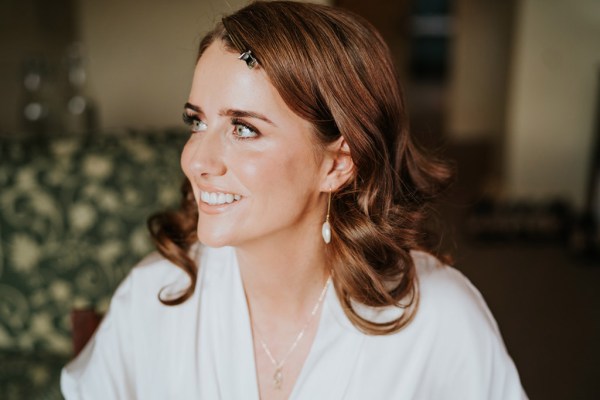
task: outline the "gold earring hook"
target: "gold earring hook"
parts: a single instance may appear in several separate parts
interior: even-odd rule
[[[330,187],[329,189],[328,204],[326,218],[327,223],[329,221],[330,213],[331,202],[332,194],[332,188]]]

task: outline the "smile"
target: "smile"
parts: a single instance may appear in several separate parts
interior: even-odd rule
[[[210,192],[200,191],[200,198],[202,202],[211,205],[217,205],[228,204],[232,203],[241,199],[241,195],[228,193],[214,192]]]

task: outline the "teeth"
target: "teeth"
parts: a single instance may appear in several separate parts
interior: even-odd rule
[[[233,202],[241,199],[241,195],[228,193],[224,193],[218,192],[219,193],[212,192],[208,192],[200,191],[200,197],[201,201],[210,205],[216,205],[229,204]]]
[[[201,200],[206,203],[209,201],[209,197],[210,197],[209,193],[205,192],[202,191],[201,194]]]

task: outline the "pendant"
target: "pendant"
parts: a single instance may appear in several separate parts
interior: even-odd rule
[[[282,387],[283,376],[282,372],[282,368],[281,367],[276,369],[274,374],[273,377],[273,382],[275,389],[276,389],[280,390]]]
[[[330,225],[328,221],[326,221],[322,226],[322,235],[323,239],[326,244],[329,244],[331,240],[331,229]]]

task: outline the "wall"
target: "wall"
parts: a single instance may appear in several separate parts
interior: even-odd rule
[[[0,3],[0,135],[14,135],[20,133],[20,120],[24,98],[23,81],[23,63],[33,58],[44,59],[49,68],[43,82],[46,86],[50,83],[55,83],[62,78],[60,66],[66,48],[74,39],[74,33],[71,0],[58,0],[50,2],[43,0],[5,0]]]
[[[188,96],[199,40],[222,16],[246,4],[246,0],[147,0],[142,3],[130,0],[79,0],[80,33],[89,53],[89,73],[92,86],[90,92],[100,105],[101,126],[106,130],[125,127],[152,128],[181,125],[182,107]]]
[[[192,0],[150,0],[142,2],[115,0],[79,0],[79,32],[89,54],[90,93],[100,105],[100,124],[106,130],[125,127],[146,128],[157,128],[179,124],[182,107],[187,98],[192,76],[197,47],[202,34],[209,30],[222,14],[239,7],[244,2],[240,0],[223,1],[219,0],[204,1]]]
[[[476,0],[455,0],[453,14],[455,19],[452,52],[450,89],[448,99],[448,112],[447,131],[451,138],[459,141],[486,138],[501,139],[505,129],[506,96],[512,28],[514,1]]]
[[[596,0],[523,0],[519,5],[511,77],[507,125],[506,170],[506,190],[510,197],[540,198],[544,196],[563,196],[579,208],[583,204],[587,174],[589,166],[595,117],[596,97],[600,74],[600,3]]]

